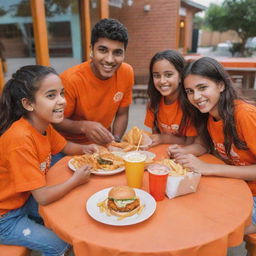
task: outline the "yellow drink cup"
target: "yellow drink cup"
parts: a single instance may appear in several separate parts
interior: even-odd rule
[[[136,188],[141,188],[142,186],[144,171],[145,165],[146,155],[140,153],[135,151],[136,152],[130,152],[128,153],[123,157],[125,162],[125,170],[127,182],[128,186]]]

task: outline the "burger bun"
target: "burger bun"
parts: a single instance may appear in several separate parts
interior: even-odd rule
[[[109,191],[108,196],[110,198],[111,198],[119,200],[126,199],[131,199],[136,197],[136,193],[135,193],[134,189],[128,186],[115,186]]]

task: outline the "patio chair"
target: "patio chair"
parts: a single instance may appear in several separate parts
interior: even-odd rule
[[[4,245],[0,244],[0,255],[3,256],[29,256],[31,251],[28,249],[24,247],[20,246]]]

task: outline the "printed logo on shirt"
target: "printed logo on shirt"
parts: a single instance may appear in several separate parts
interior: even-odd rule
[[[170,125],[171,126],[162,123],[158,124],[161,126],[164,133],[179,134],[178,129],[179,131],[179,126],[178,124],[174,124]]]
[[[40,167],[39,167],[42,172],[47,172],[50,167],[51,159],[51,154],[49,154],[46,159],[45,161],[40,164]]]
[[[114,102],[118,102],[122,100],[124,93],[122,92],[117,92],[114,96],[113,98]]]
[[[214,142],[215,149],[223,159],[229,162],[234,165],[239,166],[237,165],[243,166],[247,164],[243,161],[241,161],[240,157],[233,149],[233,145],[232,145],[230,153],[230,157],[227,156],[226,151],[224,145],[225,144],[220,143],[216,143]]]

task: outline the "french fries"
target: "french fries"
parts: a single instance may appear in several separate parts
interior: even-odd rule
[[[76,169],[82,167],[82,166],[87,164],[92,166],[92,168],[96,171],[100,169],[101,170],[114,170],[120,167],[124,167],[124,162],[122,158],[119,156],[117,156],[108,151],[107,153],[106,151],[102,153],[95,153],[91,155],[90,154],[86,154],[78,156],[74,156],[72,160],[71,161],[72,164]]]
[[[177,164],[174,160],[170,159],[165,159],[160,162],[170,168],[171,172],[170,170],[169,175],[174,176],[185,176],[187,173],[188,172],[187,169],[182,166],[178,163]]]
[[[130,151],[135,150],[136,147],[135,146],[130,144],[127,142],[116,142],[112,141],[110,145],[115,147],[120,148],[125,152],[126,152]]]
[[[110,212],[107,206],[107,198],[101,202],[97,203],[97,207],[99,207],[101,213],[106,213],[107,216],[111,216]]]
[[[76,169],[82,167],[84,165],[88,164],[92,166],[92,168],[96,168],[95,163],[93,157],[93,155],[87,154],[83,154],[85,155],[76,156],[75,155],[71,161],[72,164]]]
[[[142,211],[145,207],[145,205],[141,205],[138,209],[137,214],[141,214]]]

